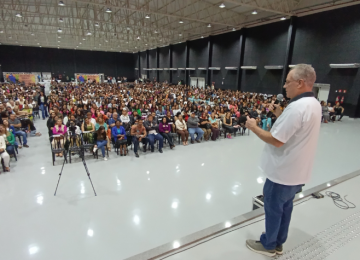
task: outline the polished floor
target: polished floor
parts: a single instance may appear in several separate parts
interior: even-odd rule
[[[325,198],[318,200],[310,198],[305,198],[301,201],[296,202],[294,207],[288,239],[284,246],[284,255],[272,258],[252,252],[245,245],[246,239],[259,239],[260,234],[265,230],[264,216],[257,218],[237,227],[231,228],[213,238],[206,239],[198,244],[194,244],[189,248],[171,254],[171,255],[158,258],[157,260],[218,260],[222,259],[231,260],[245,259],[258,260],[274,259],[281,260],[318,260],[322,259],[333,260],[345,259],[348,260],[355,260],[359,259],[359,254],[357,249],[360,242],[360,208],[342,209],[335,206],[331,198],[325,196]],[[346,199],[358,206],[360,203],[360,190],[359,192],[360,177],[356,177],[334,187],[330,187],[326,190],[338,193],[343,199],[346,194]],[[324,190],[322,194],[326,194]]]
[[[254,134],[213,142],[190,145],[186,147],[178,146],[173,150],[166,147],[163,154],[156,153],[140,153],[140,158],[135,158],[132,151],[128,157],[121,157],[112,152],[108,161],[96,160],[88,155],[87,164],[98,196],[95,197],[81,161],[65,165],[64,172],[56,198],[54,192],[61,167],[61,160],[56,161],[56,166],[52,166],[51,155],[44,120],[36,120],[36,126],[44,135],[40,137],[33,137],[29,139],[30,148],[19,150],[18,163],[11,159],[11,173],[0,173],[0,244],[0,259],[34,259],[71,260],[124,259],[237,216],[251,210],[251,198],[261,193],[264,179],[257,165],[264,144]],[[360,169],[359,140],[360,120],[345,119],[341,122],[322,125],[312,181],[304,187],[307,189],[356,170]]]

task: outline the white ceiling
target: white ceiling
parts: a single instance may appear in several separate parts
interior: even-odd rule
[[[299,16],[360,3],[360,0],[227,0],[110,0],[63,0],[64,6],[60,6],[58,0],[0,0],[0,44],[60,48],[105,51],[135,52],[217,34],[239,29],[277,21],[282,17]],[[107,8],[111,8],[111,13],[105,12]],[[258,11],[256,15],[251,14],[254,10]],[[225,8],[218,7],[223,3]],[[58,32],[59,27],[63,32]],[[18,13],[22,17],[16,17]]]

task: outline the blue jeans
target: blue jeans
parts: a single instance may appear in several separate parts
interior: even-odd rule
[[[149,139],[149,143],[152,151],[154,150],[154,144],[155,140],[158,140],[159,142],[159,149],[160,151],[163,147],[163,138],[161,134],[156,134],[158,135],[152,134],[150,134],[146,137]]]
[[[267,179],[265,183],[263,191],[264,197],[265,221],[266,233],[261,235],[260,240],[265,249],[272,250],[279,246],[283,245],[287,239],[288,233],[293,207],[293,201],[295,194],[301,190],[302,185],[288,186],[275,183],[268,179]]]
[[[134,153],[138,153],[137,152],[139,145],[139,141],[137,137],[133,136],[132,139],[132,141],[134,145]],[[144,146],[145,144],[145,148],[148,142],[148,138],[144,137],[146,138],[142,138],[141,142],[142,142]]]
[[[15,152],[15,150],[14,145],[7,145],[6,148],[7,153],[10,154],[14,154]]]
[[[197,127],[198,128],[188,128],[188,131],[191,137],[191,141],[194,141],[195,137],[194,139],[194,134],[197,133],[198,135],[196,139],[197,141],[201,139],[203,137],[204,133],[204,132],[201,128]]]
[[[44,120],[47,116],[48,117],[47,107],[44,106],[44,104],[40,104],[39,108],[42,112],[42,116]]]
[[[107,144],[107,140],[103,140],[105,141],[97,141],[97,145],[98,149],[101,149],[102,155],[104,158],[105,156],[105,148]]]
[[[27,143],[27,134],[23,131],[16,131],[15,134],[15,136],[22,136],[23,138],[23,145],[26,145]]]

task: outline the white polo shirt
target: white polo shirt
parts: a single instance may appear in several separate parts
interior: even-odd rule
[[[306,92],[294,98],[284,111],[275,122],[270,132],[274,138],[285,144],[279,148],[266,143],[261,157],[260,168],[264,173],[268,179],[276,183],[286,185],[297,185],[304,184],[310,180],[315,155],[317,146],[322,114],[320,104],[313,96],[312,92]]]

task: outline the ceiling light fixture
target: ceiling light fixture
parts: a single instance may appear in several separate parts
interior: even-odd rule
[[[75,47],[78,48],[78,46]]]
[[[201,38],[204,38],[204,36],[201,36]]]
[[[181,19],[179,22],[180,24],[184,23]]]
[[[225,8],[226,7],[224,3],[222,3],[218,6],[221,8]]]
[[[41,48],[43,46],[38,46]]]
[[[59,40],[61,37],[62,36],[58,36]]]
[[[0,33],[3,33],[3,30],[1,30]]]
[[[206,26],[210,28],[211,26],[211,24],[209,24]]]
[[[254,15],[258,14],[259,13],[255,10],[251,13]]]
[[[16,17],[21,18],[22,16],[19,12],[18,14],[17,12]]]
[[[105,40],[105,42],[108,42],[108,40]]]
[[[157,29],[156,31],[155,29],[155,33],[158,33]]]
[[[113,11],[109,8],[107,8],[105,12],[110,13]]]
[[[88,32],[86,35],[90,36],[91,34],[91,32]]]
[[[82,44],[82,42],[78,43],[81,44]]]
[[[34,33],[31,33],[31,36],[34,36]]]
[[[59,1],[58,5],[61,6],[65,6],[64,2],[63,1]]]
[[[59,44],[61,41],[58,41]]]
[[[147,19],[151,18],[150,17],[148,14],[144,17]]]
[[[236,31],[235,27],[234,29],[233,27],[232,31]]]
[[[57,31],[60,33],[62,33],[62,29],[60,27]]]
[[[95,26],[98,27],[99,27],[99,23],[95,23]]]
[[[182,35],[183,34],[179,34],[180,38]]]
[[[59,22],[63,22],[63,18],[59,18]]]
[[[281,17],[280,20],[286,20],[286,17]]]
[[[140,37],[138,35],[137,40],[140,40]]]

